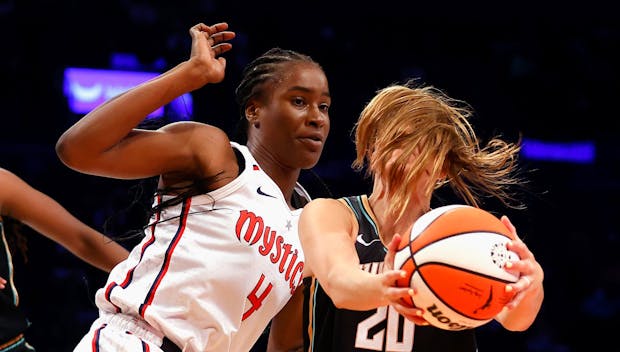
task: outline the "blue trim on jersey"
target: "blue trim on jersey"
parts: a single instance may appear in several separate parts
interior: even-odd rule
[[[18,306],[19,302],[19,295],[16,287],[14,283],[14,269],[13,265],[11,252],[8,244],[5,232],[5,227],[0,219],[0,237],[2,237],[3,245],[5,251],[5,255],[6,261],[4,264],[8,272],[7,273],[8,277],[6,277],[8,289],[11,291],[12,301],[15,306]],[[4,288],[7,290],[7,287]]]
[[[312,281],[314,287],[312,293],[312,298],[313,302],[312,311],[313,309],[312,315],[310,318],[310,320],[312,324],[312,336],[310,336],[310,352],[314,351],[315,338],[314,337],[316,329],[315,323],[316,319],[315,320],[316,312],[316,300],[317,294],[316,294],[319,284],[318,280],[314,279]]]

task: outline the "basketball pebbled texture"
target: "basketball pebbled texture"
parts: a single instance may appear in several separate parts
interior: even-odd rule
[[[403,238],[395,258],[395,268],[404,270],[408,273],[405,278],[398,280],[397,284],[402,287],[411,286],[419,292],[407,303],[424,309],[424,317],[431,325],[448,330],[463,330],[483,325],[493,319],[508,301],[513,298],[515,292],[505,292],[505,285],[517,281],[519,276],[504,269],[505,262],[519,259],[515,252],[507,250],[506,243],[514,238],[509,229],[496,217],[485,210],[465,205],[453,204],[434,209],[425,214],[414,223],[411,233]]]

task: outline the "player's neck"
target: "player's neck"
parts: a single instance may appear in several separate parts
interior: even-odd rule
[[[378,223],[380,233],[383,242],[387,244],[395,233],[401,234],[402,235],[409,232],[414,222],[425,213],[429,211],[430,207],[430,202],[421,203],[412,201],[404,212],[400,219],[397,220],[395,215],[390,212],[390,202],[388,198],[383,195],[378,196],[373,193],[368,197],[368,201]]]

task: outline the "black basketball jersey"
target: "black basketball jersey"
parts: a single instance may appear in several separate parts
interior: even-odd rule
[[[317,280],[312,278],[308,283],[305,298],[304,323],[307,328],[305,336],[305,350],[314,352],[341,351],[391,351],[424,352],[477,352],[474,330],[449,331],[429,326],[417,326],[396,312],[392,306],[386,306],[367,311],[356,311],[336,308]],[[365,194],[340,199],[353,211],[359,225],[359,231],[355,245],[362,269],[374,273],[380,273],[387,250],[380,239],[375,219]]]
[[[0,291],[0,345],[2,345],[25,331],[29,324],[28,320],[18,307],[18,298],[17,291],[13,283],[13,267],[11,254],[5,234],[1,217],[0,219],[0,276],[7,280],[6,287]]]

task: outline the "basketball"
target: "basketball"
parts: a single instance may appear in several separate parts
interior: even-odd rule
[[[394,268],[406,271],[407,275],[396,283],[401,287],[415,287],[418,293],[406,303],[424,309],[423,317],[432,325],[445,330],[463,330],[478,327],[492,320],[513,297],[514,293],[505,291],[505,285],[518,281],[518,273],[511,273],[504,268],[505,262],[519,259],[518,255],[506,249],[506,243],[515,238],[508,228],[494,215],[482,209],[460,204],[454,204],[433,209],[422,216],[414,223],[410,234],[403,236],[395,258]]]

